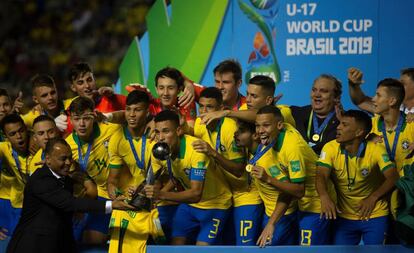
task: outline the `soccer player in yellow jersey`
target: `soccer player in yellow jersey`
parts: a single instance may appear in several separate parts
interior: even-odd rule
[[[401,104],[405,96],[404,87],[400,81],[388,78],[379,82],[376,92],[376,94],[373,98],[374,111],[376,115],[372,120],[372,132],[382,137],[382,142],[385,147],[390,158],[396,165],[400,176],[404,176],[404,172],[402,169],[404,159],[411,151],[409,148],[410,144],[414,143],[414,124],[406,121],[406,115],[399,110]]]
[[[2,222],[6,223],[7,234],[10,235],[14,229],[20,216],[23,199],[23,192],[25,184],[29,175],[28,170],[28,165],[30,158],[28,147],[28,143],[29,135],[26,127],[21,117],[16,114],[8,114],[1,120],[1,129],[8,141],[0,142],[0,157],[2,170],[1,173],[7,173],[7,177],[2,176],[2,184],[0,188],[2,209],[5,208],[4,212],[8,214]],[[8,195],[10,199],[6,199]]]
[[[42,167],[44,163],[45,157],[44,149],[47,143],[50,139],[58,137],[59,135],[56,125],[53,119],[46,115],[39,115],[33,122],[33,139],[37,144],[40,148],[35,154],[29,163],[29,171],[30,175],[34,173],[37,169]]]
[[[249,80],[247,88],[246,104],[242,105],[239,110],[235,111],[229,110],[225,110],[214,112],[202,114],[200,115],[202,122],[208,124],[212,121],[224,117],[231,117],[250,122],[254,122],[255,120],[257,110],[264,106],[269,105],[273,105],[275,100],[274,94],[276,87],[276,85],[273,79],[267,76],[258,75]],[[295,126],[295,122],[291,114],[289,107],[282,105],[275,106],[280,109],[286,123],[288,123]]]
[[[83,97],[77,97],[71,104],[69,108],[70,118],[74,129],[73,133],[65,139],[72,148],[73,159],[79,166],[81,171],[86,172],[90,178],[97,184],[98,199],[108,200],[107,181],[109,172],[108,165],[109,161],[108,148],[108,142],[113,133],[122,126],[108,123],[96,123],[94,110],[95,106],[91,99]],[[86,222],[85,231],[83,237],[84,242],[90,244],[95,244],[104,243],[107,239],[109,220],[110,222],[110,215],[102,214],[90,213]]]
[[[143,91],[135,90],[127,95],[125,115],[127,123],[123,128],[114,133],[109,142],[109,153],[110,155],[108,185],[108,192],[111,199],[115,199],[118,194],[127,193],[129,187],[137,187],[144,183],[150,165],[151,147],[150,138],[146,135],[145,131],[149,110],[150,99],[147,93]],[[163,231],[159,226],[160,222],[158,216],[157,208],[150,211],[143,210],[137,211],[113,211],[112,213],[110,226],[111,236],[109,252],[145,252],[147,240],[150,235],[156,238],[163,235]]]
[[[259,110],[256,122],[257,132],[262,141],[270,139],[275,141],[274,146],[274,159],[278,162],[280,167],[285,169],[288,173],[291,181],[284,184],[286,188],[278,188],[294,197],[299,198],[298,204],[299,208],[298,218],[300,235],[300,245],[321,245],[330,243],[329,228],[330,226],[329,221],[320,219],[320,201],[315,186],[315,165],[317,160],[317,156],[302,137],[298,131],[289,124],[285,124],[279,110],[272,106],[266,106]],[[301,189],[305,189],[303,198],[300,198],[301,194]],[[333,189],[331,186],[329,193],[333,196]],[[268,179],[265,173],[265,177],[261,179],[265,181]],[[276,116],[269,117],[272,113]]]
[[[226,180],[229,184],[233,194],[233,220],[235,232],[236,245],[255,245],[260,227],[260,223],[263,211],[262,202],[256,187],[249,185],[248,175],[245,169],[245,164],[246,160],[245,153],[242,147],[238,147],[234,139],[234,134],[237,130],[237,124],[235,120],[226,117],[219,120],[214,121],[208,125],[204,125],[200,124],[200,118],[197,118],[194,130],[194,136],[202,140],[194,141],[192,145],[196,151],[204,153],[212,158],[225,175]],[[200,113],[216,111],[223,109],[223,101],[221,91],[214,87],[210,87],[203,90],[200,95],[199,104],[199,109]],[[232,231],[225,231],[226,235]]]
[[[304,159],[298,154],[291,154],[287,152],[282,153],[282,148],[287,145],[284,141],[286,131],[285,126],[289,126],[288,124],[284,125],[282,115],[279,109],[270,104],[259,109],[256,119],[256,135],[260,142],[250,159],[249,163],[251,170],[251,174],[264,202],[266,211],[263,221],[263,225],[264,229],[257,243],[258,245],[263,246],[268,243],[272,245],[289,245],[297,244],[297,224],[296,201],[292,201],[292,197],[297,198],[301,198],[304,194],[305,190],[304,185],[306,173],[304,164],[302,163]]]
[[[210,158],[203,153],[199,153],[193,148],[192,143],[198,139],[194,137],[186,135],[181,135],[182,128],[179,125],[179,119],[177,114],[172,111],[165,110],[157,114],[155,118],[155,131],[158,141],[167,143],[170,148],[172,156],[164,163],[152,157],[152,165],[166,167],[170,178],[170,186],[176,186],[179,182],[185,190],[178,192],[169,191],[165,186],[161,192],[159,186],[151,186],[147,185],[145,189],[147,197],[163,200],[173,201],[181,203],[177,210],[173,223],[172,244],[179,245],[184,245],[191,236],[199,229],[196,240],[196,245],[206,245],[215,244],[220,237],[221,232],[228,216],[231,203],[231,192],[220,171],[210,159]]]
[[[9,234],[10,226],[12,219],[12,213],[13,215],[10,199],[10,193],[11,183],[13,179],[13,173],[4,165],[0,158],[0,221],[0,240],[5,240]],[[5,89],[0,88],[0,122],[7,115],[12,111],[12,104],[9,95]],[[5,137],[1,128],[0,131],[0,142],[5,142]]]
[[[40,106],[41,113],[40,111],[34,109],[30,110],[27,114],[23,115],[22,117],[27,127],[31,130],[33,123],[34,119],[40,115],[47,115],[53,118],[57,117],[65,110],[64,106],[62,102],[58,100],[58,94],[55,83],[52,77],[48,75],[42,74],[36,74],[31,80],[32,86],[33,100],[35,104]]]
[[[365,244],[383,244],[388,224],[388,202],[385,196],[392,191],[399,176],[394,164],[390,159],[383,145],[364,139],[371,130],[372,125],[370,117],[364,111],[350,110],[343,114],[337,129],[337,138],[324,146],[317,164],[316,186],[321,200],[321,218],[336,219],[335,223],[334,244],[341,245],[357,245],[362,239]],[[338,197],[337,207],[327,193],[327,181],[332,178]]]

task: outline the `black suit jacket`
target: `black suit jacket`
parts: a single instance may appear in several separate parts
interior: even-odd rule
[[[72,194],[73,188],[73,181],[67,176],[64,183],[58,180],[46,165],[39,169],[29,178],[24,191],[24,196],[23,207],[20,219],[8,246],[7,252],[38,252],[45,253],[76,252],[76,245],[73,237],[72,228],[72,216],[74,211],[85,212],[105,212],[105,201],[75,198]]]

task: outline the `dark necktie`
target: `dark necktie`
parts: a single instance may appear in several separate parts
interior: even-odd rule
[[[63,188],[65,185],[65,177],[62,177],[58,178],[58,180],[61,184]]]

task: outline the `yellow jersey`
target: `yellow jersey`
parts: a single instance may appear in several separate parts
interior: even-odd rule
[[[414,123],[410,123],[406,122],[406,115],[402,113],[402,124],[401,131],[399,135],[398,142],[396,148],[394,161],[397,167],[396,167],[398,172],[401,177],[404,176],[404,172],[403,168],[406,156],[410,153],[409,144],[414,143]],[[371,132],[383,137],[383,133],[382,130],[384,126],[384,122],[382,116],[377,115],[372,118],[372,130]],[[390,150],[392,150],[396,134],[396,130],[392,131],[386,131],[388,141],[390,146]],[[382,144],[385,148],[385,139],[383,138]]]
[[[14,176],[13,172],[9,169],[5,162],[4,163],[0,157],[0,198],[10,200],[10,191],[13,183],[14,177]],[[0,143],[4,141],[5,139],[1,130],[0,131]]]
[[[203,140],[210,144],[212,148],[217,150],[226,159],[239,163],[246,163],[246,157],[244,149],[237,146],[234,140],[234,134],[237,130],[237,123],[234,119],[225,117],[221,119],[214,130],[210,132],[204,124],[201,124],[201,119],[197,118],[195,122],[194,131],[194,136]],[[220,167],[229,185],[233,195],[233,205],[236,207],[246,205],[256,205],[262,203],[262,201],[255,185],[249,185],[248,174],[244,169],[241,177],[238,177]],[[217,137],[220,132],[220,138]],[[217,162],[215,166],[219,166]]]
[[[36,165],[43,161],[44,161],[45,157],[44,151],[41,149],[40,148],[32,158],[29,163],[28,172],[29,170],[29,175],[32,175],[35,171],[43,166],[44,165]]]
[[[109,199],[107,188],[107,181],[109,173],[108,165],[109,161],[108,148],[109,140],[113,133],[117,131],[121,128],[121,125],[105,123],[94,124],[92,141],[88,142],[81,141],[75,131],[65,139],[70,146],[72,151],[73,160],[77,162],[81,167],[84,162],[87,168],[80,168],[85,170],[91,179],[97,184],[98,196]],[[79,159],[79,153],[81,153],[81,159]]]
[[[307,212],[320,213],[320,199],[316,190],[315,179],[317,155],[309,146],[298,131],[294,127],[289,124],[284,124],[284,128],[279,135],[275,147],[276,151],[275,158],[283,169],[289,173],[291,182],[296,183],[304,183],[305,187],[305,193],[304,197],[298,200],[299,210]],[[329,190],[330,195],[332,196],[333,190],[332,185],[330,185]]]
[[[257,166],[263,167],[266,173],[271,177],[276,179],[280,181],[289,181],[289,173],[282,168],[276,159],[276,150],[273,148],[268,149],[255,163],[256,167]],[[275,208],[280,191],[272,185],[255,178],[252,178],[253,182],[258,190],[265,207],[265,212],[267,216],[271,216]],[[297,201],[292,201],[285,215],[289,214],[295,211],[297,206]],[[253,158],[252,153],[249,158]],[[260,153],[260,150],[255,151]]]
[[[342,212],[338,214],[341,217],[352,220],[358,220],[359,218],[357,211],[360,203],[379,187],[380,187],[384,180],[382,173],[388,169],[395,167],[394,163],[390,161],[389,157],[383,145],[375,143],[371,141],[366,142],[363,147],[359,156],[349,156],[348,169],[346,165],[346,155],[345,151],[335,139],[326,144],[323,148],[317,163],[318,166],[329,168],[337,192],[338,200],[338,209]],[[374,218],[388,215],[388,201],[380,198],[377,202],[370,217]]]
[[[26,126],[29,130],[32,129],[33,123],[36,118],[41,115],[47,115],[47,113],[46,112],[40,113],[39,111],[32,109],[29,112],[21,116]],[[60,103],[59,101],[60,113],[61,113],[68,108],[72,99],[65,99],[60,105]],[[52,118],[54,118],[53,116]]]
[[[184,135],[180,137],[180,149],[177,158],[171,161],[171,172],[175,179],[187,190],[191,188],[191,180],[204,181],[203,191],[201,199],[198,203],[189,204],[191,206],[202,209],[228,209],[231,205],[231,199],[232,195],[228,185],[222,175],[221,170],[216,167],[205,154],[201,153],[195,151],[191,144],[198,139],[188,135]],[[157,160],[155,157],[151,157],[152,161],[153,167],[160,166],[158,167],[168,168],[167,163],[169,162]]]
[[[6,166],[4,167],[10,169],[8,176],[10,177],[6,177],[6,184],[11,185],[9,194],[11,203],[14,208],[21,208],[23,201],[23,195],[24,187],[29,175],[28,166],[29,162],[32,157],[28,155],[29,156],[24,156],[19,154],[13,150],[11,143],[7,142],[0,142],[0,160],[2,160],[2,166]],[[7,190],[3,191],[0,191],[4,196],[7,196]]]
[[[295,121],[293,117],[290,109],[289,106],[285,105],[276,105],[276,107],[280,110],[283,117],[284,118],[284,122],[288,123],[295,127],[296,126]],[[248,109],[247,104],[242,104],[244,105],[241,105],[239,110],[246,110]]]
[[[149,139],[145,136],[138,139],[133,138],[130,134],[128,128],[125,126],[117,130],[112,136],[109,142],[108,148],[109,154],[109,169],[121,169],[121,177],[119,181],[120,185],[118,186],[124,193],[129,186],[138,187],[146,178],[146,171],[148,167],[151,155],[152,147],[154,143],[151,143]],[[138,165],[128,139],[130,137],[138,159]],[[146,142],[142,142],[144,138]],[[156,172],[153,167],[154,174]]]

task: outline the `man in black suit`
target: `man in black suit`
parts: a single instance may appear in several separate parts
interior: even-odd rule
[[[53,253],[58,252],[76,252],[76,246],[72,232],[72,214],[77,211],[82,212],[103,212],[110,213],[112,209],[129,210],[135,209],[126,203],[121,199],[116,199],[112,201],[104,201],[76,198],[72,196],[73,186],[72,179],[68,176],[72,161],[72,156],[71,149],[64,139],[59,138],[48,141],[45,150],[46,155],[45,160],[45,165],[39,169],[29,178],[24,191],[24,195],[23,208],[19,222],[8,246],[7,252],[38,252],[45,253],[49,252]]]

